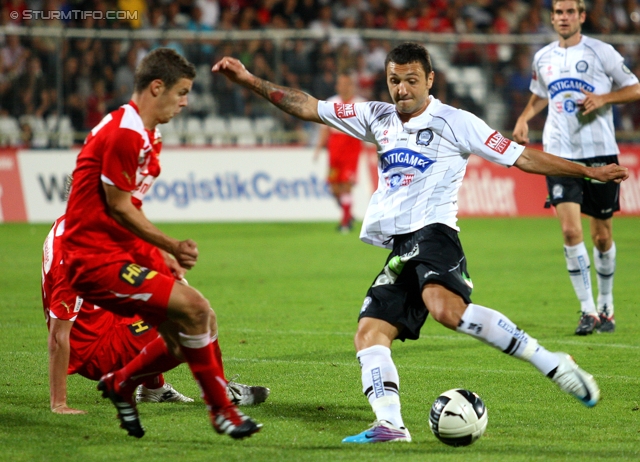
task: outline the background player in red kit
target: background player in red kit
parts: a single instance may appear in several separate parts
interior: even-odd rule
[[[63,215],[53,225],[44,243],[42,273],[42,295],[43,307],[48,329],[50,404],[52,412],[60,414],[77,414],[86,412],[67,406],[67,375],[78,374],[88,379],[97,381],[108,372],[121,368],[137,357],[144,348],[159,337],[158,330],[143,321],[139,316],[124,318],[84,301],[74,293],[66,282],[60,263],[60,237],[64,232],[65,220]],[[165,382],[162,374],[155,374],[144,378],[144,382],[137,388],[136,402],[194,402],[191,398],[186,397]],[[227,385],[227,394],[234,404],[243,405],[259,404],[268,398],[269,389],[264,387],[254,387],[230,381]],[[177,266],[175,260],[163,254],[157,249],[149,249],[158,258],[157,267],[167,266],[166,273],[170,276],[173,270],[179,280],[185,270]],[[212,338],[215,350],[219,352],[216,333]],[[218,329],[212,325],[212,333]],[[140,375],[137,370],[131,375]]]
[[[342,210],[342,216],[338,230],[342,232],[349,232],[352,228],[353,216],[351,211],[353,200],[351,190],[357,179],[357,169],[362,146],[362,141],[323,124],[319,130],[319,135],[314,154],[314,161],[318,158],[320,151],[326,146],[329,156],[329,166],[328,181],[332,192]],[[348,109],[353,103],[366,101],[361,97],[356,95],[354,77],[348,73],[341,73],[338,77],[336,83],[337,94],[326,100],[338,104],[342,104]]]
[[[149,53],[136,68],[134,90],[131,101],[108,115],[90,132],[77,159],[66,214],[66,228],[62,238],[62,253],[66,278],[74,292],[87,301],[126,318],[138,314],[149,324],[157,327],[163,338],[150,343],[139,357],[150,373],[180,362],[179,356],[184,357],[202,391],[214,430],[238,439],[258,432],[262,426],[243,414],[228,399],[222,369],[211,342],[210,324],[213,313],[208,301],[197,290],[154,268],[147,243],[172,255],[181,268],[190,269],[197,263],[198,251],[196,243],[189,239],[180,241],[165,234],[152,224],[131,200],[132,192],[140,189],[156,157],[150,133],[154,133],[157,125],[166,123],[184,108],[195,77],[195,67],[172,49],[158,48]],[[133,398],[136,382],[126,377],[126,368],[106,375],[98,383],[98,389],[116,405],[122,426],[131,436],[142,437],[144,433]]]

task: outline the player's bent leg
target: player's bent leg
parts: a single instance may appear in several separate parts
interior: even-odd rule
[[[599,400],[599,389],[593,377],[578,367],[566,353],[554,353],[547,350],[500,312],[475,304],[469,304],[461,319],[458,331],[472,336],[507,354],[529,362],[544,375],[551,379],[565,392],[573,396],[587,406],[592,408]]]
[[[226,391],[226,381],[220,365],[216,357],[211,343],[210,324],[211,308],[208,301],[195,289],[181,284],[175,284],[170,295],[168,309],[168,317],[182,327],[178,335],[180,347],[196,381],[200,387],[205,401],[209,410],[212,424],[216,432],[228,435],[235,439],[239,439],[250,436],[259,431],[262,426],[240,412],[235,405],[229,401]]]

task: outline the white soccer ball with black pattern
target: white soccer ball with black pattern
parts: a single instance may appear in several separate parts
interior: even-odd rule
[[[430,427],[435,436],[444,443],[451,446],[467,446],[479,439],[485,431],[488,421],[487,410],[483,401],[476,393],[463,389],[452,389],[441,394],[432,405],[429,418]]]

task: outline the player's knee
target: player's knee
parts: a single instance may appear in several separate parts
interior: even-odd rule
[[[209,326],[210,322],[210,318],[213,312],[207,299],[203,297],[200,293],[194,290],[190,292],[185,303],[182,308],[182,314],[185,321],[192,325],[202,325]]]
[[[575,245],[583,241],[582,230],[574,226],[567,225],[562,228],[562,231],[565,243],[571,245]]]

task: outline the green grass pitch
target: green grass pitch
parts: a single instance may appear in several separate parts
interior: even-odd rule
[[[383,264],[387,252],[361,243],[356,234],[340,235],[330,223],[278,224],[162,224],[161,228],[175,237],[197,240],[201,259],[187,279],[210,300],[218,316],[227,376],[237,375],[239,382],[269,386],[272,392],[267,403],[244,411],[265,425],[261,432],[241,442],[214,434],[186,365],[166,374],[167,380],[182,392],[197,399],[193,404],[143,404],[139,410],[147,435],[136,441],[120,429],[110,402],[101,399],[94,383],[77,376],[69,377],[69,405],[89,411],[87,415],[61,416],[49,412],[46,331],[40,300],[40,253],[48,225],[0,224],[0,461],[255,461],[525,461],[640,460],[640,270],[640,218],[615,218],[614,227],[618,256],[614,293],[618,328],[615,334],[595,334],[584,338],[573,336],[579,308],[565,269],[559,225],[553,218],[537,219],[461,219],[461,237],[474,283],[474,302],[502,311],[549,350],[570,352],[581,366],[595,375],[602,389],[602,402],[590,410],[563,393],[528,364],[505,355],[469,337],[450,331],[428,319],[419,341],[394,344],[393,355],[400,374],[403,416],[415,442],[408,444],[343,445],[341,438],[362,431],[375,418],[361,391],[360,375],[352,343],[357,316],[366,290]],[[485,435],[470,447],[453,449],[437,441],[428,428],[428,409],[439,393],[458,386],[477,391],[487,404],[489,420]]]

